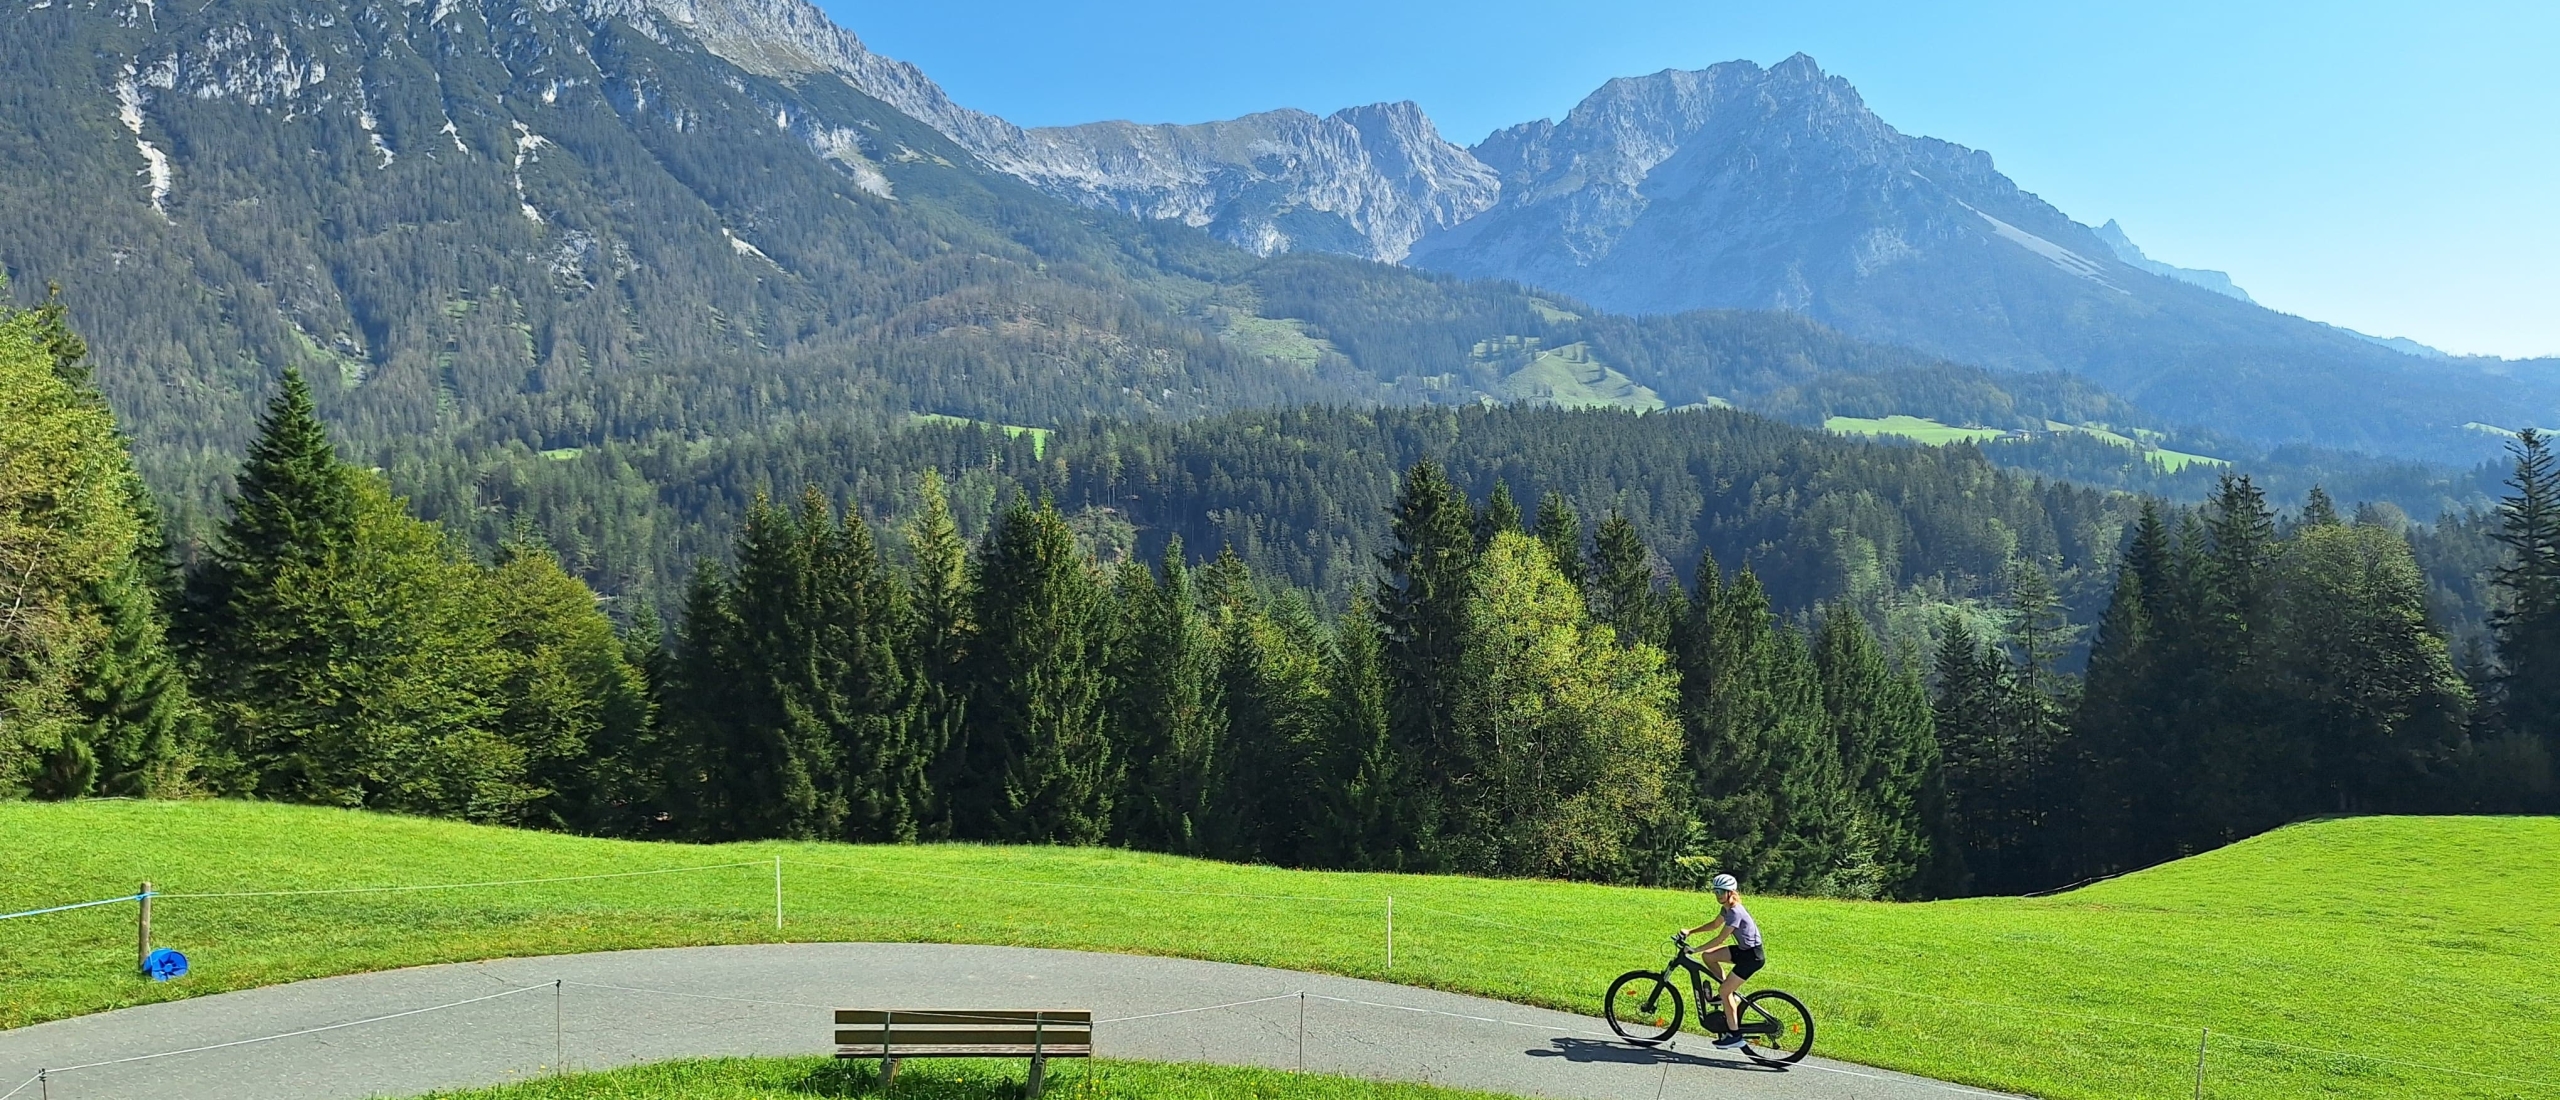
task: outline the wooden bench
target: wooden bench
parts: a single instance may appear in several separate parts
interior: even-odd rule
[[[895,1010],[839,1009],[835,1011],[835,1038],[837,1058],[877,1058],[882,1061],[881,1084],[884,1090],[893,1082],[899,1061],[910,1057],[1025,1057],[1031,1061],[1025,1094],[1035,1099],[1042,1094],[1046,1061],[1051,1058],[1088,1058],[1092,1056],[1092,1014],[1090,1010]]]

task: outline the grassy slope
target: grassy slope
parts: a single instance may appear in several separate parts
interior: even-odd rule
[[[433,1093],[429,1100],[791,1100],[803,1097],[860,1097],[890,1095],[877,1088],[876,1064],[819,1058],[775,1059],[726,1058],[683,1061],[531,1081],[496,1088]],[[1047,1094],[1064,1100],[1497,1100],[1494,1094],[1260,1069],[1102,1060],[1053,1063]],[[911,1061],[901,1068],[893,1094],[903,1100],[1014,1100],[1021,1095],[1023,1062]]]
[[[1941,445],[1959,442],[1980,442],[1999,438],[2005,433],[1999,429],[1952,427],[1934,420],[1904,415],[1894,415],[1880,418],[1865,418],[1834,416],[1825,420],[1824,429],[1837,434],[1878,436],[1887,435],[1907,438],[1925,445]]]
[[[758,860],[764,866],[599,882],[420,893],[162,901],[158,938],[196,958],[196,974],[164,987],[131,978],[131,910],[120,906],[0,923],[0,1026],[318,975],[463,959],[662,945],[800,939],[1008,943],[1191,956],[1383,978],[1589,1012],[1614,973],[1660,962],[1669,928],[1704,918],[1697,894],[1539,882],[1277,871],[1107,850],[749,844],[709,849],[603,841],[270,804],[101,802],[66,805],[0,804],[0,912],[108,895],[147,876],[168,892],[453,882]],[[2548,1032],[2560,1002],[2560,819],[2370,819],[2305,825],[2063,896],[1907,905],[1768,898],[1753,906],[1773,945],[1765,983],[1804,994],[1822,1022],[1822,1052],[1894,1068],[2062,1097],[2189,1096],[2199,1028],[2213,1028],[2209,1094],[2218,1098],[2552,1096],[2551,1088],[2243,1042],[2263,1039],[2546,1082],[2560,1081],[2560,1056]],[[772,929],[770,861],[786,859],[791,924]],[[1382,896],[1396,897],[1396,967],[1383,969]],[[2387,1015],[2392,983],[2405,984],[2422,1026]]]

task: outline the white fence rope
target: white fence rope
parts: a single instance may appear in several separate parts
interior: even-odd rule
[[[15,1096],[29,1085],[62,1074],[234,1048],[385,1022],[496,1000],[538,990],[556,988],[557,983],[546,982],[473,998],[355,1020],[323,1025],[270,1035],[221,1043],[44,1069],[6,1094],[0,1094],[0,1100]]]
[[[145,895],[136,894],[98,900],[75,903],[0,915],[0,920],[7,920],[129,902],[140,900]],[[0,1094],[0,1100],[5,1100],[6,1094]],[[152,896],[161,896],[155,892]]]

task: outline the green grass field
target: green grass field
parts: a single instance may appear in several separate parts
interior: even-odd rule
[[[611,1071],[538,1079],[494,1088],[432,1093],[429,1100],[796,1100],[808,1097],[865,1097],[894,1095],[902,1100],[1019,1100],[1025,1068],[1021,1061],[909,1061],[901,1069],[891,1094],[878,1088],[876,1063],[818,1058],[725,1058],[669,1062]],[[1252,1068],[1099,1060],[1052,1063],[1046,1094],[1055,1100],[1498,1100],[1496,1094]]]
[[[1949,426],[1934,420],[1906,415],[1895,415],[1879,418],[1832,416],[1825,421],[1825,429],[1836,434],[1901,437],[1932,446],[1963,442],[1983,442],[1999,438],[2006,433],[1998,429]]]
[[[910,413],[908,421],[910,425],[976,425],[999,428],[1010,438],[1030,437],[1034,445],[1035,457],[1044,457],[1046,445],[1052,430],[1047,428],[995,423],[945,414],[927,413]]]
[[[699,847],[606,841],[332,810],[245,803],[0,803],[0,912],[110,896],[148,877],[165,893],[432,884],[745,863],[743,867],[636,878],[429,892],[159,900],[158,940],[192,955],[196,972],[164,986],[133,978],[130,905],[0,922],[0,1025],[13,1026],[124,1005],[324,975],[486,957],[782,939],[998,943],[1187,956],[1388,979],[1591,1013],[1615,973],[1662,962],[1669,929],[1705,919],[1707,900],[1693,893],[1528,881],[1285,871],[1098,849],[763,844]],[[2211,1028],[2207,1095],[2222,1099],[2560,1096],[2560,818],[2361,818],[2308,824],[2057,897],[1903,904],[1762,897],[1753,906],[1772,944],[1763,984],[1798,992],[1818,1013],[1821,1053],[1918,1073],[2059,1097],[2191,1097],[2200,1031]],[[773,929],[771,859],[785,860],[788,926]],[[1395,968],[1384,966],[1384,897],[1395,897]]]

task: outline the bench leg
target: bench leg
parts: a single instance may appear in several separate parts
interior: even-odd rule
[[[1034,1056],[1031,1060],[1026,1090],[1027,1100],[1039,1100],[1043,1093],[1045,1073],[1046,1057]]]
[[[881,1088],[885,1091],[893,1084],[900,1062],[898,1058],[883,1058],[880,1080]]]

